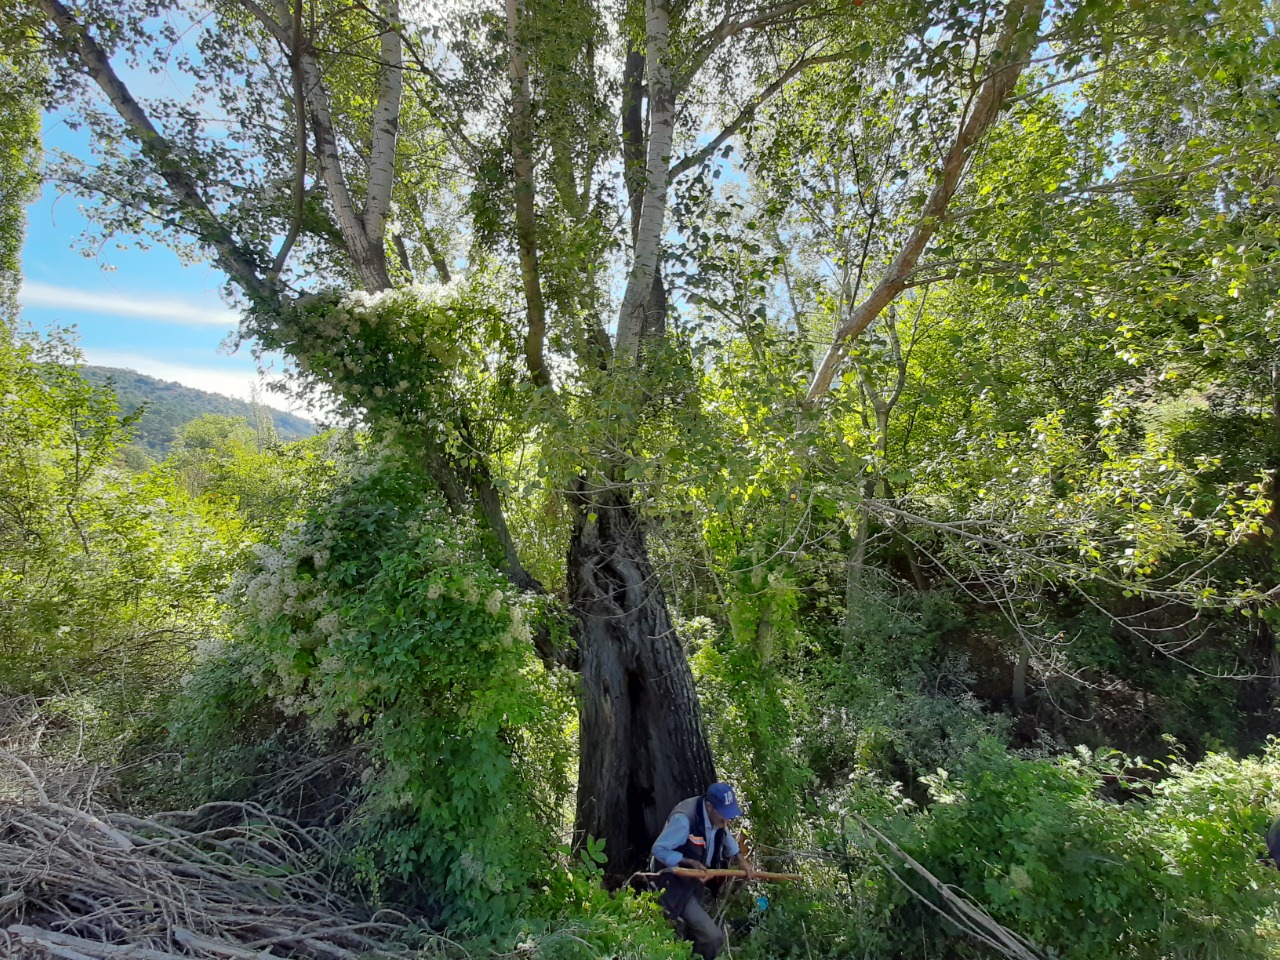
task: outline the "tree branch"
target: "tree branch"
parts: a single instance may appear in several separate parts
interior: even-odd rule
[[[971,112],[961,123],[944,161],[936,183],[915,226],[878,285],[836,330],[831,344],[814,374],[806,398],[810,404],[825,396],[844,357],[849,342],[862,333],[894,298],[906,288],[908,279],[920,257],[942,222],[948,206],[958,188],[972,149],[995,121],[1028,61],[1036,39],[1045,0],[1012,0],[1007,9],[1005,25],[988,62],[990,68],[974,100]]]
[[[483,153],[466,133],[457,117],[445,118],[441,117],[438,109],[440,102],[447,101],[447,84],[435,69],[428,64],[423,54],[413,42],[411,38],[402,36],[402,41],[417,72],[428,79],[434,86],[438,95],[437,100],[429,102],[415,84],[410,84],[410,88],[415,94],[424,110],[441,124],[445,135],[459,155],[473,163],[478,163]]]
[[[294,63],[291,70],[295,113],[295,140],[296,160],[293,193],[292,218],[289,230],[280,247],[267,276],[274,281],[279,277],[300,231],[305,199],[305,182],[307,159],[307,139],[305,99],[299,71]],[[293,33],[295,50],[301,45],[302,22],[302,0],[294,0]]]
[[[348,254],[365,289],[370,292],[388,289],[391,285],[387,269],[382,233],[373,238],[366,232],[364,220],[356,211],[342,166],[335,135],[328,93],[315,52],[308,39],[303,38],[295,48],[290,38],[284,41],[300,74],[305,99],[310,115],[316,155],[328,195]],[[239,0],[259,18],[269,28],[278,22],[252,0]],[[288,0],[274,0],[277,14],[282,20],[289,15]]]
[[[788,0],[741,20],[733,21],[727,13],[694,53],[690,63],[673,84],[676,90],[684,90],[716,50],[727,40],[741,32],[766,26],[788,15],[813,4],[817,0]]]
[[[621,125],[623,165],[623,179],[627,189],[631,221],[631,236],[633,245],[638,234],[645,181],[644,171],[645,143],[643,116],[643,82],[645,67],[644,52],[628,48],[623,69]]]
[[[670,156],[675,124],[675,99],[670,67],[670,17],[669,0],[646,0],[646,68],[648,83],[650,125],[644,190],[631,270],[625,292],[616,335],[615,359],[633,358],[638,354],[657,269],[670,179]]]
[[[158,130],[114,70],[103,49],[59,0],[37,0],[41,12],[55,28],[59,38],[75,51],[87,74],[105,94],[147,159],[151,161],[179,204],[191,215],[192,231],[200,241],[214,250],[216,263],[234,279],[252,302],[275,305],[280,297],[273,283],[263,277],[255,255],[239,243],[209,206],[173,145]]]
[[[532,99],[527,61],[521,29],[523,10],[522,0],[506,0],[507,36],[509,47],[508,73],[512,98],[511,135],[517,244],[526,305],[527,325],[525,356],[531,379],[539,386],[550,386],[550,381],[544,358],[544,344],[546,333],[546,319],[537,252],[535,187],[532,151]]]
[[[447,284],[451,282],[452,276],[448,263],[443,253],[436,244],[430,230],[422,216],[421,209],[416,196],[412,200],[414,208],[423,224],[421,239],[433,267],[442,283]]]
[[[382,31],[380,39],[380,57],[378,97],[371,120],[371,139],[363,222],[365,232],[372,242],[382,242],[394,184],[400,109],[403,89],[403,48],[399,26],[399,0],[382,0]]]
[[[783,89],[787,83],[804,70],[820,64],[848,59],[853,55],[845,53],[807,57],[803,57],[786,70],[740,110],[736,117],[709,143],[695,152],[682,158],[671,167],[671,180],[706,161],[731,137],[741,130],[754,116],[759,108]]]
[[[285,50],[291,50],[293,39],[285,26],[286,19],[290,19],[300,23],[300,9],[295,17],[287,17],[277,21],[267,10],[254,0],[236,0],[260,22]],[[288,10],[277,3],[277,10],[287,15]]]

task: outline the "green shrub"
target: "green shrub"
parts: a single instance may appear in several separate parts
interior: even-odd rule
[[[218,630],[218,593],[226,584],[245,539],[237,517],[211,514],[161,469],[129,477],[116,467],[116,456],[132,435],[134,417],[122,415],[112,390],[91,385],[79,371],[80,352],[65,334],[15,336],[0,326],[0,604],[0,691],[86,698],[85,710],[103,709],[125,723],[150,711],[188,660],[191,645]]]
[[[677,938],[652,894],[636,894],[626,888],[612,893],[603,888],[603,843],[592,839],[575,854],[565,845],[548,864],[541,887],[524,903],[517,918],[500,938],[495,954],[533,956],[543,960],[599,960],[604,957],[619,960],[690,960],[691,944]]]
[[[721,776],[737,784],[740,793],[750,798],[750,826],[753,840],[772,842],[794,829],[800,819],[803,798],[813,778],[801,760],[798,730],[804,727],[806,709],[801,687],[792,680],[785,668],[803,640],[795,623],[796,591],[783,569],[771,571],[740,559],[730,581],[729,629],[719,630],[704,617],[680,625],[689,638],[699,643],[692,664],[714,751],[722,762]]]
[[[362,469],[303,525],[290,531],[278,549],[259,545],[257,566],[238,579],[230,597],[237,614],[237,640],[194,679],[194,714],[201,695],[224,699],[226,720],[258,707],[226,671],[235,662],[272,706],[306,720],[314,735],[340,732],[369,748],[360,809],[352,823],[353,861],[375,898],[396,890],[451,918],[493,916],[505,912],[542,869],[565,813],[572,691],[544,669],[530,645],[530,611],[480,556],[473,531],[446,511],[421,474],[389,454]]]
[[[1195,766],[1179,762],[1157,770],[1116,755],[1095,756],[1080,748],[1075,758],[1025,760],[990,750],[974,758],[962,775],[952,778],[941,771],[927,780],[934,803],[905,830],[897,823],[903,846],[943,882],[957,885],[983,904],[998,921],[1063,957],[1078,960],[1110,958],[1267,957],[1258,925],[1276,913],[1276,872],[1256,862],[1271,813],[1280,805],[1280,744],[1272,741],[1262,757],[1240,761],[1214,754]]]
[[[810,766],[825,784],[833,784],[853,770],[868,769],[912,783],[921,773],[952,766],[987,742],[1007,741],[1008,717],[986,713],[971,691],[975,678],[964,654],[949,649],[948,636],[964,623],[964,612],[952,595],[943,589],[898,597],[868,585],[862,596],[851,635],[844,640],[839,655],[819,658],[807,670],[806,694],[815,719],[803,733]]]

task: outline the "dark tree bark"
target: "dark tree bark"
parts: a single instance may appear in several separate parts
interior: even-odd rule
[[[587,489],[582,483],[574,494],[575,526],[568,558],[568,587],[571,607],[580,624],[579,644],[582,679],[581,732],[577,819],[580,835],[604,839],[610,876],[619,881],[642,866],[674,803],[701,792],[716,778],[686,654],[671,622],[664,594],[648,556],[643,524],[625,492]]]

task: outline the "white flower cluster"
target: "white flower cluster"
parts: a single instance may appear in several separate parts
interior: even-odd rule
[[[245,673],[253,683],[266,689],[285,711],[306,715],[315,726],[325,729],[343,721],[362,724],[374,704],[383,700],[383,683],[396,683],[367,662],[369,637],[366,625],[352,622],[344,611],[351,586],[337,581],[338,571],[331,562],[335,548],[347,552],[339,542],[349,517],[339,508],[327,522],[290,526],[278,546],[255,545],[253,569],[238,575],[224,599],[233,613],[237,635],[266,655],[243,658]],[[472,574],[457,578],[457,572],[475,562],[472,532],[443,510],[426,501],[405,517],[399,529],[420,565],[416,587],[418,602],[460,601],[482,610],[495,627],[479,645],[482,650],[529,649],[533,633],[516,594],[482,582],[486,578]],[[387,467],[385,459],[375,455],[369,472]],[[441,532],[454,527],[453,535]]]
[[[266,687],[279,698],[279,705],[289,713],[308,712],[315,705],[306,691],[305,678],[295,669],[294,656],[300,650],[318,648],[342,631],[341,617],[331,611],[325,611],[326,599],[319,580],[299,573],[299,567],[309,560],[318,568],[326,564],[333,541],[332,532],[324,528],[317,532],[296,524],[288,529],[277,547],[259,543],[252,548],[257,568],[237,574],[223,599],[234,612],[236,633],[243,639],[249,639],[265,626],[288,630],[284,644],[275,648],[265,663],[257,658],[246,658],[245,671],[251,681]],[[329,670],[340,669],[340,660],[325,665]]]
[[[285,338],[303,348],[297,352],[304,359],[313,356],[328,359],[341,356],[340,364],[351,370],[359,369],[356,358],[360,353],[366,336],[381,328],[390,327],[404,331],[412,342],[418,335],[410,318],[432,317],[462,302],[463,286],[456,282],[445,285],[419,284],[373,293],[354,291],[347,293],[325,309],[308,311],[285,326]]]
[[[531,643],[532,639],[532,627],[526,620],[523,607],[516,603],[511,603],[509,607],[509,624],[502,637],[502,643],[505,648],[522,647]]]

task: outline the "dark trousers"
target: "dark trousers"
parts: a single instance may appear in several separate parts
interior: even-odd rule
[[[723,930],[708,913],[701,903],[701,897],[696,893],[689,897],[680,917],[684,925],[684,935],[694,944],[694,952],[706,960],[714,960],[723,948],[725,941],[725,934]]]

